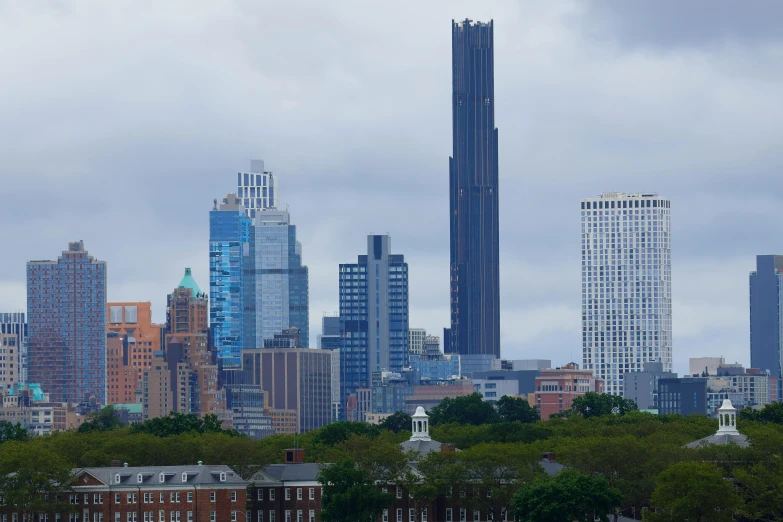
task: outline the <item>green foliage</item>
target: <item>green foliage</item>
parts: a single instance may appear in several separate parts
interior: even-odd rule
[[[0,492],[4,498],[3,508],[4,512],[19,511],[28,515],[28,520],[32,520],[32,514],[58,512],[72,512],[74,507],[67,502],[64,494],[59,501],[57,496],[66,492],[72,479],[70,464],[59,455],[51,450],[37,449],[28,443],[11,442],[3,445],[0,451]]]
[[[388,508],[394,500],[394,494],[384,493],[374,484],[368,471],[357,466],[350,460],[345,460],[322,468],[318,476],[319,482],[324,485],[322,491],[322,510],[318,517],[324,522],[343,522],[347,521],[366,522],[375,522],[379,517],[384,509]]]
[[[105,431],[122,428],[126,425],[121,421],[118,413],[115,409],[113,405],[108,405],[98,411],[93,413],[88,416],[88,420],[79,426],[78,431],[84,433],[94,431]]]
[[[735,490],[733,482],[724,478],[719,467],[707,462],[682,462],[673,465],[661,473],[656,480],[656,486],[651,499],[655,511],[647,511],[643,520],[651,522],[677,522],[685,520],[692,522],[720,522],[733,520],[734,511],[740,506],[741,501]]]
[[[19,423],[14,424],[7,421],[0,421],[0,444],[9,441],[26,441],[30,439],[30,432]]]
[[[618,490],[611,488],[604,477],[586,475],[574,470],[565,469],[553,478],[541,476],[519,490],[511,502],[517,522],[569,522],[573,521],[586,522],[594,520],[594,516],[605,522],[608,520],[607,515],[622,503],[622,495]]]
[[[761,410],[755,410],[750,407],[746,407],[740,410],[738,414],[739,421],[752,421],[766,423],[783,424],[783,403],[778,402],[765,405]]]
[[[638,410],[636,403],[630,399],[625,399],[619,396],[607,394],[600,394],[592,392],[587,392],[584,396],[575,398],[572,403],[570,414],[575,415],[579,415],[586,418],[610,415],[623,415]]]
[[[508,423],[512,422],[529,423],[533,423],[539,421],[540,417],[537,409],[529,404],[526,400],[519,398],[512,397],[504,395],[497,403],[497,411],[502,421]]]
[[[436,406],[429,413],[430,425],[435,425],[452,423],[476,425],[492,424],[500,421],[500,417],[491,402],[483,400],[482,396],[475,392],[474,394],[452,398],[447,397]]]
[[[329,446],[334,446],[341,442],[345,441],[352,435],[361,435],[371,437],[376,437],[381,431],[380,427],[362,422],[356,422],[342,421],[329,424],[316,431],[313,440],[314,444],[323,444]]]
[[[234,436],[239,434],[234,430],[223,430],[221,427],[222,422],[213,414],[208,414],[202,419],[196,414],[186,414],[174,412],[170,412],[168,416],[150,419],[141,423],[130,426],[130,433],[145,433],[160,437],[166,437],[188,433],[223,433]]]
[[[410,431],[412,424],[412,419],[410,415],[405,412],[397,411],[382,421],[379,428],[391,431],[395,433],[399,433],[403,431]]]

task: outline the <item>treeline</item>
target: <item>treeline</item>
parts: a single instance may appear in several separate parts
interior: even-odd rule
[[[616,404],[602,396],[587,397],[588,410],[578,404],[565,418],[535,420],[520,402],[507,401],[504,410],[470,396],[446,401],[431,412],[431,438],[460,448],[454,456],[434,455],[418,466],[430,485],[472,481],[491,487],[496,501],[502,494],[518,503],[523,521],[525,513],[536,513],[530,499],[555,508],[569,509],[561,498],[572,499],[571,507],[589,491],[604,491],[606,502],[616,502],[624,514],[650,509],[645,516],[651,520],[783,520],[783,479],[781,405],[772,405],[759,412],[741,411],[739,429],[752,443],[747,449],[733,445],[688,449],[684,445],[716,432],[718,421],[701,416],[656,416],[636,411],[628,404]],[[82,431],[62,432],[43,437],[29,437],[24,430],[0,422],[0,473],[21,472],[20,466],[47,466],[53,470],[74,467],[108,466],[115,459],[133,465],[227,464],[247,479],[265,464],[283,462],[283,450],[295,446],[303,448],[306,462],[354,464],[372,478],[415,456],[404,454],[399,444],[410,437],[410,417],[398,412],[379,426],[341,421],[302,435],[279,435],[256,441],[222,429],[216,418],[175,415],[129,427],[120,425],[108,409],[96,415]],[[557,461],[571,470],[560,478],[547,478],[538,464],[544,453],[555,453]],[[584,480],[584,476],[605,481],[606,490]],[[526,421],[511,421],[514,410]],[[558,520],[538,514],[536,520]],[[565,510],[555,516],[568,517],[572,513]]]

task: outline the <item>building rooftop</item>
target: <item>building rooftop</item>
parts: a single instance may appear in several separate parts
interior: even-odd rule
[[[193,298],[202,292],[192,276],[191,272],[191,268],[185,268],[185,273],[183,277],[178,286],[186,288],[191,289]]]
[[[73,469],[73,475],[78,478],[88,474],[106,485],[129,486],[160,484],[171,485],[222,484],[229,486],[246,487],[248,483],[226,465],[205,465],[201,461],[196,465],[172,466],[114,467],[79,468]]]
[[[713,435],[695,441],[686,445],[689,448],[697,448],[708,445],[726,445],[732,443],[744,448],[750,445],[748,438],[737,431],[736,424],[736,410],[729,399],[724,399],[722,404],[718,411],[719,427],[718,431]]]

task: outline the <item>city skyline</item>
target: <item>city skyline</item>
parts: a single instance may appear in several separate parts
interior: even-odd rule
[[[179,22],[160,32],[148,20],[106,7],[87,13],[75,7],[59,12],[17,5],[1,23],[4,44],[22,46],[23,52],[8,58],[7,70],[21,81],[2,87],[1,116],[18,124],[1,128],[9,150],[2,174],[9,201],[0,214],[18,244],[0,260],[3,310],[24,310],[24,262],[51,257],[67,240],[84,239],[92,255],[110,264],[109,301],[152,301],[155,322],[163,322],[166,292],[189,266],[204,288],[208,280],[206,216],[213,200],[233,188],[232,176],[245,171],[250,157],[263,157],[285,190],[278,200],[291,204],[310,269],[312,346],[320,327],[321,312],[337,310],[337,265],[359,249],[367,233],[389,233],[411,267],[411,325],[436,333],[449,324],[446,172],[443,158],[449,154],[449,23],[451,19],[495,20],[496,92],[500,135],[501,233],[501,334],[503,358],[532,358],[544,353],[556,363],[581,360],[575,210],[576,201],[608,191],[655,191],[672,199],[677,233],[673,240],[673,369],[683,375],[688,357],[716,354],[749,365],[747,276],[756,255],[781,253],[774,216],[782,186],[776,176],[779,108],[774,93],[783,81],[773,64],[780,38],[765,22],[776,17],[747,8],[694,24],[693,12],[679,25],[663,5],[652,18],[646,6],[592,7],[564,3],[542,6],[429,4],[411,18],[409,9],[389,12],[334,3],[301,22],[291,12],[237,7],[215,11],[194,6],[192,19],[184,21],[162,7],[150,14]],[[31,40],[36,25],[44,23],[62,51],[55,62]],[[328,31],[333,46],[313,46],[308,33],[324,30],[323,16],[340,21]],[[128,81],[87,80],[99,69],[123,71]],[[147,34],[140,48],[124,47],[126,35]],[[29,204],[29,179],[46,180]],[[220,47],[202,42],[204,33],[222,36]],[[389,29],[404,22],[410,29],[400,34]],[[66,37],[77,33],[88,49]],[[109,37],[102,31],[105,24],[117,30]],[[368,43],[357,50],[355,36]],[[124,30],[111,24],[123,18]],[[37,62],[35,77],[27,65]]]

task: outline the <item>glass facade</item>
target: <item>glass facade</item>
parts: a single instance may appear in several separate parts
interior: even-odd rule
[[[493,22],[483,23],[467,21],[452,23],[453,119],[453,155],[450,159],[450,263],[451,339],[444,342],[445,351],[466,355],[486,355],[497,358],[500,354],[499,286],[498,141],[498,133],[494,123],[494,89]]]
[[[583,365],[585,369],[592,369],[595,377],[604,380],[606,393],[623,395],[623,373],[642,371],[645,362],[661,362],[666,373],[672,371],[672,322],[670,201],[653,194],[606,193],[598,198],[581,200]]]
[[[247,215],[252,218],[263,209],[277,208],[277,195],[275,178],[273,174],[264,170],[264,162],[261,160],[251,160],[251,165],[250,172],[241,172],[237,173],[237,194]]]
[[[255,344],[246,348],[263,348],[265,339],[273,339],[275,335],[294,326],[300,329],[302,347],[309,347],[308,267],[302,265],[301,245],[296,239],[296,227],[290,224],[290,217],[288,211],[266,210],[256,214],[250,236],[250,247],[249,269],[246,273],[246,284],[252,291],[251,305],[245,308],[245,331],[253,336],[246,338],[248,342],[253,338]]]
[[[83,242],[72,242],[56,261],[31,261],[27,263],[28,351],[28,381],[40,384],[42,389],[49,394],[51,402],[81,402],[87,396],[94,396],[101,404],[105,403],[106,340],[107,311],[106,298],[106,263],[94,260],[84,248]]]
[[[409,342],[408,267],[403,255],[391,255],[390,250],[390,237],[385,235],[370,235],[368,239],[368,255],[359,255],[357,264],[341,264],[339,268],[340,334],[343,343],[340,349],[340,401],[344,406],[348,395],[355,394],[357,389],[370,387],[372,373],[384,370],[398,372],[408,365]]]
[[[210,211],[210,238],[209,245],[210,267],[210,321],[213,331],[214,347],[225,368],[240,366],[241,362],[241,350],[245,347],[244,338],[244,311],[245,293],[244,275],[246,260],[250,253],[249,246],[252,220],[246,216],[238,197],[232,194],[224,198],[224,203],[217,209]]]
[[[770,376],[780,379],[783,375],[781,371],[783,367],[783,255],[758,255],[756,261],[756,270],[750,273],[749,280],[750,302],[750,347],[751,367],[764,371],[768,371]],[[780,389],[776,393],[777,400],[783,399]]]

